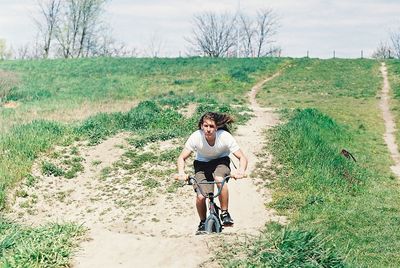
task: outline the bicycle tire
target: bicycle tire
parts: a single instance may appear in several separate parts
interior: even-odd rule
[[[222,226],[218,219],[216,217],[212,215],[213,216],[208,216],[210,217],[206,220],[205,227],[205,231],[208,233],[220,233],[222,230]]]

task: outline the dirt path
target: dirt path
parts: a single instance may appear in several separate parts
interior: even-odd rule
[[[198,220],[197,214],[194,208],[194,199],[191,192],[187,195],[188,189],[182,189],[187,193],[177,192],[180,196],[160,198],[150,210],[161,214],[163,218],[171,219],[169,223],[164,223],[164,227],[155,225],[144,227],[147,231],[145,235],[141,234],[117,233],[112,230],[106,230],[101,225],[91,229],[93,240],[83,245],[84,250],[79,254],[75,263],[77,267],[134,267],[138,266],[145,267],[197,267],[208,260],[211,256],[209,249],[216,237],[199,236],[193,235]],[[265,208],[265,200],[251,179],[235,181],[229,185],[230,191],[230,210],[234,216],[236,226],[224,230],[224,235],[241,234],[256,234],[264,225],[266,221],[271,220],[280,221],[281,219]],[[272,77],[261,82],[254,87],[249,94],[251,105],[255,115],[246,125],[239,128],[236,134],[236,139],[249,159],[249,173],[253,170],[257,161],[256,155],[263,146],[263,130],[279,123],[276,115],[271,111],[259,107],[255,100],[256,92]],[[183,208],[167,206],[172,203],[182,204]]]
[[[382,63],[380,70],[382,74],[383,80],[383,87],[382,87],[380,103],[379,104],[383,114],[383,118],[385,123],[385,127],[384,140],[387,145],[392,158],[394,162],[394,166],[390,166],[393,173],[400,177],[400,155],[397,144],[396,145],[395,134],[396,128],[394,118],[390,110],[390,94],[389,96],[390,89],[390,85],[388,81],[387,72],[387,68],[385,64],[386,63]]]
[[[122,133],[96,146],[87,146],[83,144],[74,144],[78,150],[61,148],[57,154],[60,162],[73,158],[69,154],[73,153],[84,159],[82,172],[75,178],[68,180],[64,178],[42,175],[38,165],[34,167],[34,174],[42,179],[32,188],[26,188],[28,196],[16,197],[15,203],[11,210],[13,218],[22,222],[36,224],[56,221],[60,222],[71,221],[81,223],[89,229],[88,241],[83,242],[73,262],[73,267],[198,267],[205,263],[209,266],[219,266],[210,262],[212,245],[220,239],[217,235],[199,236],[194,235],[198,220],[195,208],[193,191],[188,187],[182,187],[173,192],[165,191],[167,184],[161,181],[160,187],[151,190],[143,187],[143,179],[127,170],[118,169],[114,162],[124,162],[123,154],[128,151],[130,146],[126,141],[127,134]],[[264,187],[257,187],[257,177],[229,182],[230,196],[230,211],[235,221],[235,227],[223,229],[224,237],[235,237],[239,235],[256,235],[267,221],[285,222],[284,218],[275,216],[274,211],[266,209],[265,203],[271,200],[271,194]],[[240,126],[235,135],[239,144],[249,160],[249,175],[258,161],[257,153],[261,151],[265,143],[263,131],[277,124],[279,120],[273,110],[263,109],[256,102],[255,97],[262,85],[279,74],[279,73],[255,85],[249,93],[249,99],[255,116],[244,126]],[[175,146],[172,141],[151,145],[157,150],[162,151]],[[169,168],[162,164],[160,169],[175,168],[173,162]]]

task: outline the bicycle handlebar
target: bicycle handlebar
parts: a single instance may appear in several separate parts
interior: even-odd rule
[[[221,184],[221,187],[218,188],[218,191],[216,195],[213,195],[213,197],[218,197],[221,193],[222,189],[224,185],[231,177],[230,175],[226,175],[221,182],[211,181],[201,182],[197,182],[196,178],[193,176],[189,176],[188,183],[188,185],[197,185],[200,192],[205,198],[209,198],[211,193],[205,194],[202,189],[199,185],[204,184]]]

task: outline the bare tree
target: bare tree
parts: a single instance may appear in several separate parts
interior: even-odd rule
[[[226,56],[231,48],[235,46],[235,23],[236,17],[227,13],[219,15],[212,12],[204,12],[194,16],[193,21],[192,37],[187,39],[193,47],[193,50],[204,54],[211,57],[219,57]]]
[[[241,24],[240,30],[242,38],[241,39],[243,53],[242,53],[244,57],[254,57],[254,52],[255,54],[254,47],[254,39],[256,34],[256,30],[254,26],[254,22],[246,15],[242,13],[239,16],[240,26]]]
[[[103,6],[107,0],[65,0],[65,4],[60,22],[58,26],[56,36],[59,46],[60,53],[64,58],[77,57],[85,57],[91,55],[92,50],[95,50],[94,45],[98,43],[96,39],[98,38],[99,34],[98,34],[101,24],[99,20]]]
[[[17,48],[17,56],[16,54],[17,59],[23,59],[21,60],[28,59],[29,57],[29,45],[28,43],[23,45],[22,45]]]
[[[61,8],[61,0],[37,0],[39,8],[40,14],[39,18],[34,19],[38,28],[41,38],[43,42],[43,57],[48,59],[49,55],[52,41],[53,41],[55,30],[59,19],[59,15]]]
[[[391,33],[390,37],[392,44],[394,54],[393,56],[399,59],[400,59],[400,28],[398,31],[394,32]]]
[[[380,42],[380,43],[376,50],[373,52],[372,57],[372,58],[379,59],[388,59],[394,55],[391,55],[391,47],[386,43]]]
[[[208,56],[214,57],[227,56],[237,56],[234,50],[240,50],[239,55],[246,57],[260,57],[270,55],[280,55],[281,49],[277,46],[271,46],[276,41],[272,38],[276,35],[278,27],[278,21],[277,17],[272,9],[260,9],[255,17],[251,17],[244,13],[240,13],[236,16],[226,14],[220,15],[210,12],[198,14],[194,18],[194,25],[192,39],[186,39],[190,42],[197,52],[201,52]],[[236,35],[239,31],[240,38],[237,40]]]
[[[145,50],[145,54],[149,56],[154,58],[160,56],[160,54],[163,48],[164,44],[164,42],[161,37],[159,33],[155,32],[150,36],[147,47]]]
[[[1,38],[0,39],[0,60],[4,60],[9,59],[12,57],[12,49],[8,48],[7,45],[6,40]]]
[[[258,57],[270,55],[274,52],[268,45],[274,43],[273,36],[276,35],[278,26],[277,22],[277,18],[272,9],[261,9],[257,12],[256,27],[256,47],[255,56]]]
[[[86,50],[86,57],[93,56],[119,57],[135,57],[138,55],[135,49],[130,49],[123,43],[116,40],[112,35],[111,29],[105,28],[101,28],[96,38],[87,40],[92,43],[87,47],[90,47],[90,50]]]

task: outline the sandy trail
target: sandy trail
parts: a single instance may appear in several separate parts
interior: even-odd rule
[[[147,227],[147,235],[140,234],[118,233],[111,230],[107,230],[100,226],[91,229],[92,241],[85,243],[75,262],[76,267],[197,267],[209,260],[212,255],[210,249],[216,236],[195,236],[194,232],[198,221],[198,217],[194,207],[194,198],[190,189],[184,189],[189,195],[179,196],[171,197],[158,200],[156,205],[150,209],[160,212],[163,218],[168,218],[172,220],[163,229],[153,225]],[[261,194],[253,183],[251,178],[243,180],[233,181],[229,184],[230,194],[230,210],[235,220],[235,227],[223,229],[224,235],[245,234],[257,234],[267,221],[273,220],[280,221],[280,217],[274,216],[274,212],[266,209],[265,204],[267,200]],[[262,148],[264,144],[263,130],[278,124],[278,117],[270,110],[260,108],[255,100],[255,96],[261,86],[277,75],[276,75],[261,82],[254,86],[249,95],[251,106],[254,112],[254,117],[244,126],[239,127],[235,137],[249,160],[249,174],[253,170],[257,161],[256,155]],[[164,206],[171,203],[182,204],[190,213],[183,213],[182,208]],[[175,216],[168,215],[175,212]]]
[[[219,265],[210,260],[213,255],[212,246],[220,240],[219,236],[232,237],[243,235],[256,235],[267,221],[285,222],[284,218],[275,215],[273,211],[266,208],[265,204],[271,200],[271,194],[263,187],[257,187],[257,177],[240,180],[231,180],[229,184],[230,196],[230,211],[235,221],[234,227],[224,229],[222,234],[197,236],[195,234],[198,221],[193,190],[189,187],[183,187],[172,193],[165,191],[166,185],[162,185],[152,192],[141,187],[143,181],[135,175],[120,169],[113,171],[115,162],[120,161],[130,145],[126,141],[127,133],[122,133],[96,146],[76,145],[79,150],[79,154],[84,160],[84,171],[76,178],[68,180],[58,177],[42,175],[37,165],[32,172],[42,180],[33,188],[29,188],[29,198],[34,197],[29,203],[26,197],[16,197],[11,216],[18,221],[33,224],[42,224],[48,222],[62,222],[69,221],[81,223],[89,229],[88,241],[83,242],[73,261],[73,267],[198,267],[206,263],[207,266],[215,267]],[[279,72],[255,85],[249,93],[249,99],[254,115],[246,125],[239,127],[235,136],[238,142],[249,161],[248,174],[253,171],[257,162],[257,153],[261,151],[265,143],[263,131],[277,124],[278,119],[274,111],[259,107],[255,99],[256,94],[264,84],[279,74]],[[158,148],[174,147],[174,144],[160,144]],[[111,171],[108,176],[104,176],[104,171],[109,166]],[[172,169],[176,164],[172,163]]]
[[[198,267],[212,256],[209,250],[216,236],[195,236],[194,232],[198,220],[194,205],[194,196],[184,196],[184,198],[175,196],[169,200],[158,200],[155,210],[161,211],[164,217],[171,218],[168,212],[172,212],[177,209],[164,207],[169,202],[177,202],[177,204],[185,204],[184,208],[191,211],[184,216],[180,211],[168,225],[169,230],[157,231],[157,226],[152,226],[149,231],[155,236],[147,236],[124,233],[117,233],[98,227],[91,230],[93,240],[83,245],[84,250],[79,255],[75,263],[77,267],[133,267],[137,266],[146,267]],[[267,221],[272,220],[280,221],[280,217],[274,216],[273,212],[266,209],[265,204],[267,200],[263,197],[250,179],[233,181],[229,184],[230,194],[230,210],[235,220],[235,227],[224,229],[224,235],[235,234],[257,234]],[[249,96],[254,116],[246,125],[239,127],[235,137],[249,160],[249,174],[253,170],[257,161],[256,155],[262,148],[264,144],[263,130],[278,123],[278,118],[272,111],[260,108],[255,100],[256,94],[263,84],[274,78],[276,75],[261,82],[254,86],[250,92]]]
[[[393,173],[400,177],[400,154],[396,143],[395,136],[396,127],[393,115],[390,111],[390,96],[389,94],[390,90],[390,86],[387,75],[387,68],[385,64],[386,63],[382,63],[380,70],[382,74],[383,80],[383,85],[380,97],[381,97],[379,105],[382,111],[383,117],[385,124],[385,128],[384,139],[393,160],[394,164],[391,168]]]

